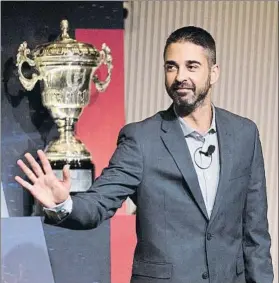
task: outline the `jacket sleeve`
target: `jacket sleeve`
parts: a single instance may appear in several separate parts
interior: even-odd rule
[[[264,163],[261,144],[257,127],[255,125],[254,152],[251,167],[251,172],[250,179],[244,211],[243,220],[243,231],[244,239],[243,243],[245,266],[246,283],[273,283],[273,273],[272,262],[270,253],[271,239],[268,231],[267,208],[266,183],[265,176]]]
[[[59,226],[74,229],[88,229],[95,228],[105,220],[112,217],[128,196],[131,196],[136,193],[137,188],[141,182],[143,171],[143,159],[140,145],[136,137],[136,128],[133,124],[126,126],[121,130],[118,138],[117,147],[109,163],[108,167],[104,169],[101,175],[95,181],[91,188],[85,192],[78,193],[74,196],[72,196],[73,204],[72,212],[57,225]]]

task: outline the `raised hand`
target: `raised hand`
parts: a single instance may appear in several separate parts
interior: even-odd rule
[[[16,181],[30,192],[44,207],[49,208],[53,207],[58,204],[64,202],[68,198],[71,184],[70,179],[70,173],[69,166],[65,165],[63,169],[63,180],[59,180],[55,175],[45,154],[42,150],[38,150],[38,155],[41,161],[42,167],[38,164],[34,158],[30,153],[26,153],[25,156],[31,168],[31,170],[21,159],[16,162],[29,179],[32,182],[30,183],[24,180],[18,176],[14,177]]]

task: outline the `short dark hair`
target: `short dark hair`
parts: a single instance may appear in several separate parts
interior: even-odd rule
[[[163,55],[165,59],[165,54],[167,49],[170,44],[180,42],[190,42],[197,45],[201,46],[208,51],[208,61],[210,65],[212,65],[216,64],[216,50],[215,41],[209,32],[199,27],[191,26],[188,26],[177,29],[168,37],[164,50],[164,54]]]

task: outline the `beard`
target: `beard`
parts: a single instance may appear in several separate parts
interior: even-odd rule
[[[203,86],[198,88],[192,81],[184,82],[186,81],[180,82],[176,81],[168,88],[166,84],[166,90],[168,94],[173,101],[176,111],[179,116],[186,116],[191,113],[201,105],[202,105],[210,90],[211,86],[210,84],[211,76],[209,75],[206,81]],[[183,92],[179,92],[180,89],[184,89]]]

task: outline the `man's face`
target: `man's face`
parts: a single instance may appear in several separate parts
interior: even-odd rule
[[[165,54],[165,84],[167,92],[172,99],[174,103],[176,110],[183,114],[183,113],[188,114],[195,110],[205,99],[212,85],[211,78],[211,69],[209,65],[206,50],[202,47],[189,42],[177,42],[169,45]]]

